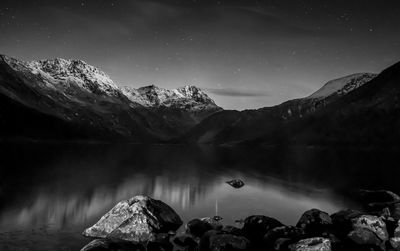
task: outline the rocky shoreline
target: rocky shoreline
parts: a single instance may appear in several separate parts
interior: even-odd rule
[[[192,251],[250,251],[265,250],[288,251],[321,251],[352,250],[356,251],[373,250],[400,250],[400,196],[392,192],[384,190],[373,191],[369,190],[360,190],[357,194],[357,199],[363,210],[345,209],[330,215],[318,209],[311,209],[303,213],[295,227],[282,224],[279,220],[263,215],[252,215],[241,221],[242,228],[222,224],[222,217],[216,216],[191,220],[185,224],[184,231],[176,232],[184,224],[176,212],[164,202],[145,196],[137,196],[119,203],[107,213],[95,224],[84,231],[82,235],[94,239],[80,251],[96,251],[100,250],[117,251],[134,250],[167,251],[179,250]]]

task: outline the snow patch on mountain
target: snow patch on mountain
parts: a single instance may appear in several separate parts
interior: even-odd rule
[[[150,85],[136,89],[131,87],[124,87],[121,89],[123,94],[129,98],[132,101],[140,104],[146,107],[164,107],[184,109],[190,109],[199,110],[211,108],[219,108],[214,102],[207,94],[197,87],[188,85],[183,87],[171,90],[166,89],[158,87],[154,85]]]
[[[86,95],[80,96],[81,91],[86,92],[104,97],[114,97],[118,100],[127,98],[131,102],[130,106],[134,108],[140,106],[148,108],[162,108],[162,107],[194,111],[221,110],[210,97],[199,88],[189,85],[180,88],[169,90],[152,85],[139,88],[125,87],[118,87],[107,74],[95,67],[88,64],[81,60],[68,60],[60,58],[49,60],[43,60],[26,62],[0,55],[2,60],[4,61],[17,72],[25,72],[27,76],[33,74],[41,79],[35,83],[45,92],[50,89],[55,90],[63,95],[67,96],[71,99],[83,102],[82,98],[86,99]]]
[[[14,70],[32,73],[41,77],[49,88],[60,89],[64,90],[75,85],[91,93],[102,95],[109,95],[114,96],[118,95],[118,88],[107,74],[95,67],[88,64],[81,60],[68,60],[60,58],[49,60],[43,60],[26,62],[6,57],[2,57]]]
[[[308,99],[322,99],[332,95],[336,94],[340,96],[350,92],[356,89],[366,83],[370,81],[377,76],[377,74],[367,73],[358,73],[330,81],[317,91],[311,95],[305,98]]]

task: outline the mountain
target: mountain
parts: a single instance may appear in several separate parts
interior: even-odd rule
[[[129,87],[124,87],[121,89],[124,95],[131,101],[139,104],[146,108],[155,109],[161,109],[165,110],[169,109],[178,110],[189,111],[194,115],[194,119],[199,121],[210,114],[210,112],[216,112],[222,109],[216,105],[214,101],[204,92],[197,87],[188,85],[177,89],[169,90],[152,85],[136,89]]]
[[[128,87],[120,88],[102,71],[80,60],[73,60],[57,59],[26,62],[0,55],[0,101],[2,105],[0,109],[0,132],[3,138],[8,137],[52,138],[77,139],[126,139],[139,142],[154,142],[175,137],[188,130],[207,116],[221,110],[204,92],[193,86],[188,86],[171,91],[153,86],[141,88],[136,90]]]
[[[249,141],[261,137],[266,134],[277,135],[285,134],[285,125],[293,121],[304,120],[306,117],[325,109],[338,100],[348,95],[373,80],[378,75],[369,73],[359,73],[330,81],[314,93],[307,97],[288,101],[276,106],[263,108],[255,110],[235,111],[223,111],[212,115],[204,120],[187,133],[185,136],[179,139],[187,142],[219,144],[235,144]],[[347,105],[343,104],[344,108]]]
[[[346,144],[366,146],[383,145],[388,146],[398,146],[400,142],[400,98],[400,62],[383,71],[376,77],[362,86],[347,94],[333,102],[324,109],[311,114],[303,119],[290,121],[279,134],[271,135],[268,131],[262,136],[254,139],[250,139],[247,143],[258,144],[274,144],[281,142],[308,144]]]
[[[133,142],[204,143],[213,144],[264,144],[268,145],[287,144],[350,144],[355,145],[398,144],[400,140],[400,63],[393,65],[379,74],[363,73],[354,74],[330,81],[310,96],[285,102],[275,106],[243,111],[223,110],[201,90],[193,85],[171,90],[164,89],[152,85],[139,88],[121,87],[115,84],[107,74],[83,61],[59,59],[25,62],[5,56],[0,56],[0,139],[17,138],[85,140],[89,139],[126,140]]]

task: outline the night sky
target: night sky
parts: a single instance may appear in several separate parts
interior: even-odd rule
[[[119,85],[129,85],[135,87],[153,84],[166,88],[176,88],[189,83],[204,88],[220,106],[230,109],[256,108],[273,105],[291,99],[309,95],[329,80],[357,72],[378,72],[400,60],[400,0],[286,0],[264,1],[242,0],[183,0],[179,1],[159,0],[114,1],[98,0],[77,1],[73,0],[44,1],[0,0],[0,53],[26,60],[52,58],[81,59],[105,71]]]

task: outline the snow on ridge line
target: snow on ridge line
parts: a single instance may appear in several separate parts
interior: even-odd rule
[[[359,87],[370,81],[377,76],[377,74],[371,73],[355,73],[357,74],[352,74],[344,77],[332,80],[328,82],[318,90],[305,99],[315,99],[324,98],[332,95],[336,93],[340,95],[350,92]]]
[[[136,89],[132,87],[122,87],[121,89],[124,95],[128,97],[131,101],[136,102],[148,107],[160,106],[171,107],[182,107],[191,106],[192,108],[209,107],[217,107],[214,101],[205,93],[199,88],[195,86],[189,85],[182,87],[170,90],[170,89],[161,88],[154,85],[150,85]]]

